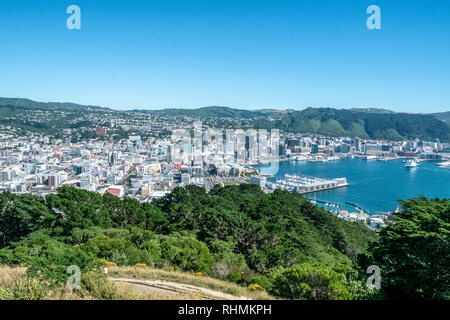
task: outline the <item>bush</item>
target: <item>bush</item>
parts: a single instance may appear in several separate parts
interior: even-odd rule
[[[24,265],[28,266],[28,274],[35,276],[39,274],[48,279],[54,279],[60,282],[66,282],[70,275],[67,272],[68,267],[74,265],[79,267],[81,271],[85,272],[99,265],[99,262],[92,256],[82,251],[79,247],[67,245],[61,242],[45,237],[36,237],[36,238],[24,240],[23,244],[27,245],[26,247],[21,245],[14,248],[4,249],[0,250],[0,263],[12,265]]]
[[[82,247],[85,252],[90,253],[100,258],[105,258],[110,256],[116,251],[122,252],[125,248],[132,244],[128,241],[124,239],[118,238],[111,238],[105,235],[101,235],[88,240]]]
[[[260,285],[256,283],[251,284],[249,285],[249,289],[255,291],[265,291],[265,289]]]
[[[128,261],[129,261],[127,256],[125,253],[121,252],[118,250],[114,250],[110,256],[108,257],[108,261],[109,260],[120,266],[123,266],[128,265]]]
[[[344,300],[353,298],[345,285],[346,281],[345,275],[337,272],[326,266],[322,265],[305,263],[300,265],[295,265],[289,268],[281,268],[273,271],[271,275],[272,281],[272,287],[270,293],[282,297],[290,299],[325,300]]]
[[[161,248],[160,244],[158,240],[148,240],[150,241],[146,241],[143,247],[144,251],[145,259],[141,260],[144,261],[149,265],[156,266],[160,264],[162,256]]]
[[[0,300],[41,300],[46,299],[50,291],[50,284],[28,276],[20,276],[14,283],[11,287],[7,288],[0,288]]]
[[[171,235],[162,237],[161,243],[162,259],[166,260],[171,265],[183,271],[206,272],[209,270],[214,261],[213,257],[205,243],[201,242],[190,236],[182,236],[178,234]]]
[[[233,282],[238,282],[243,280],[243,274],[247,272],[249,269],[246,263],[245,258],[242,254],[237,254],[233,252],[235,248],[235,243],[231,241],[212,240],[210,244],[210,247],[214,255],[216,262],[212,267],[209,273],[212,277]]]
[[[87,291],[92,298],[103,300],[112,300],[117,299],[119,294],[117,288],[113,282],[108,279],[98,270],[96,271],[92,271],[82,275],[82,290]]]
[[[101,265],[103,266],[107,266],[112,267],[117,266],[117,264],[113,262],[109,261],[105,259],[99,259]]]

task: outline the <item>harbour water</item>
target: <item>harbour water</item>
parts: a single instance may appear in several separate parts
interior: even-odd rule
[[[279,162],[279,168],[274,177],[268,181],[274,181],[281,178],[286,174],[302,175],[330,179],[345,177],[351,186],[335,189],[316,192],[305,195],[308,199],[315,199],[327,202],[340,204],[342,209],[352,212],[357,210],[346,202],[354,204],[371,213],[393,211],[398,205],[397,199],[406,199],[420,195],[430,198],[450,198],[450,169],[437,167],[436,162],[422,162],[418,167],[407,169],[401,160],[386,161],[364,160],[356,158],[337,161],[325,162],[291,161],[285,161]],[[259,169],[264,174],[270,165],[260,165]]]

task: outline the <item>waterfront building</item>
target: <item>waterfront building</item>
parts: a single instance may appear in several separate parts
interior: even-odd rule
[[[265,189],[266,185],[266,182],[267,178],[263,176],[252,176],[250,179],[250,183],[253,184],[258,185],[261,189]]]

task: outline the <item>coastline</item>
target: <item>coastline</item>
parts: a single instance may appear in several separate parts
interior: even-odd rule
[[[384,162],[376,161],[366,161],[358,157],[341,159],[341,161],[323,162],[295,161],[290,162],[282,161],[274,178],[268,178],[272,183],[276,179],[283,179],[285,174],[300,175],[333,180],[338,177],[345,177],[350,185],[343,188],[339,188],[315,190],[306,194],[320,199],[329,203],[340,203],[345,210],[351,206],[345,206],[345,202],[355,203],[365,210],[371,212],[392,212],[398,205],[398,199],[405,200],[422,195],[431,198],[449,198],[450,192],[450,187],[444,188],[450,180],[450,173],[449,168],[444,168],[436,165],[435,161],[427,161],[414,170],[407,170],[401,160]],[[264,176],[264,165],[254,166]]]

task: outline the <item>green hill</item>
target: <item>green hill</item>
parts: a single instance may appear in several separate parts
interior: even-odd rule
[[[243,110],[235,109],[227,107],[215,106],[206,107],[195,109],[168,109],[152,111],[148,111],[146,112],[160,114],[171,116],[180,116],[178,115],[189,116],[195,118],[221,118],[250,119],[256,117],[261,117],[266,116],[270,114],[275,111],[268,110],[260,111]]]
[[[432,114],[436,117],[436,118],[446,122],[450,125],[450,111],[447,112],[437,113]]]
[[[31,275],[39,271],[41,275],[62,282],[67,280],[67,266],[78,265],[84,274],[99,265],[99,259],[122,266],[141,264],[156,268],[171,268],[176,271],[197,272],[219,279],[237,283],[244,286],[258,284],[280,296],[286,296],[273,290],[270,284],[292,268],[302,268],[303,272],[309,273],[313,270],[323,270],[330,281],[329,298],[352,298],[352,289],[345,284],[352,279],[359,254],[366,252],[370,242],[376,239],[376,235],[362,224],[347,222],[306,201],[301,195],[278,190],[273,194],[265,194],[255,185],[214,187],[208,195],[203,188],[192,186],[174,189],[171,194],[151,204],[128,198],[122,200],[108,194],[103,195],[67,187],[60,188],[57,194],[49,195],[44,198],[28,195],[0,194],[0,265],[27,266]]]
[[[48,125],[42,122],[37,127],[31,123],[23,123],[21,115],[27,110],[65,110],[71,112],[114,112],[115,116],[127,118],[130,111],[143,113],[158,114],[164,116],[187,116],[197,119],[213,118],[218,119],[233,119],[237,121],[233,126],[239,126],[239,120],[245,120],[247,127],[266,129],[280,129],[288,132],[317,134],[329,136],[357,136],[363,138],[391,140],[418,139],[430,140],[439,139],[444,142],[450,141],[450,112],[431,114],[396,113],[389,110],[372,108],[360,109],[308,108],[300,111],[263,109],[259,110],[240,110],[227,107],[215,106],[196,109],[133,110],[125,111],[115,111],[110,109],[93,106],[86,106],[70,103],[42,103],[26,99],[0,98],[0,120],[7,119],[1,124],[16,126],[20,126],[25,129],[36,130],[44,130]],[[74,114],[68,116],[68,121],[79,115]],[[17,117],[11,121],[11,117]]]
[[[261,122],[260,126],[266,128],[279,128],[290,132],[307,133],[312,133],[333,136],[339,136],[346,135],[367,138],[393,140],[410,139],[421,138],[419,139],[432,140],[438,138],[442,141],[450,141],[450,126],[431,115],[400,113],[379,113],[350,110],[341,110],[329,108],[308,108],[308,109],[287,114],[280,120],[269,122]]]
[[[11,106],[24,108],[39,109],[47,110],[64,109],[70,109],[93,110],[108,110],[108,108],[93,106],[81,105],[73,103],[65,102],[62,103],[58,102],[46,102],[48,103],[34,101],[29,99],[19,98],[4,98],[0,97],[0,106]]]

